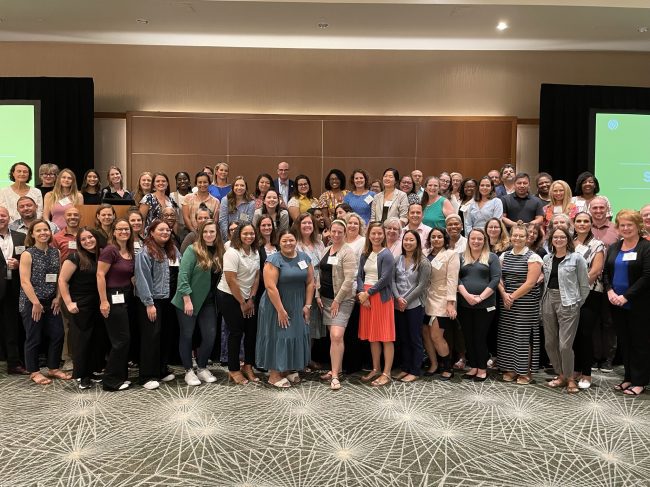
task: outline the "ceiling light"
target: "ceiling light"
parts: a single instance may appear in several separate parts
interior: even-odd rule
[[[509,27],[507,23],[503,21],[501,21],[496,25],[497,30],[502,31],[506,30]]]
[[[648,27],[644,26],[640,27],[638,29],[639,34],[640,33],[647,33],[648,31]]]
[[[140,19],[136,19],[136,22],[140,24],[148,24],[149,22],[148,20],[143,18],[138,18]]]
[[[319,29],[325,29],[329,27],[329,24],[323,19],[319,21],[317,25]]]

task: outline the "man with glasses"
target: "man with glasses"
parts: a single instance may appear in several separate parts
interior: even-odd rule
[[[290,165],[285,161],[281,161],[278,165],[277,171],[278,177],[274,182],[275,186],[277,189],[283,201],[286,205],[294,191],[295,186],[294,181],[289,178]]]

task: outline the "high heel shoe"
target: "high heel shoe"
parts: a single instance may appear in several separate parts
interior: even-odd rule
[[[252,365],[249,364],[244,366],[242,370],[244,375],[249,381],[254,382],[260,382],[260,380],[255,374],[253,370]]]
[[[237,385],[244,385],[248,383],[248,379],[245,378],[241,371],[237,371],[233,372],[229,372],[228,377],[229,377],[229,381],[231,380]]]

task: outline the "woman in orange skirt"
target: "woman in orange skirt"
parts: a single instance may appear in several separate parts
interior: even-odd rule
[[[393,300],[391,286],[395,264],[393,255],[386,247],[386,237],[381,222],[373,222],[368,227],[366,244],[360,258],[357,280],[358,297],[360,304],[359,339],[370,341],[373,368],[370,373],[362,377],[362,381],[367,382],[372,380],[372,386],[384,386],[391,381],[390,375],[394,354],[395,329]],[[382,347],[384,355],[384,369],[380,368]]]

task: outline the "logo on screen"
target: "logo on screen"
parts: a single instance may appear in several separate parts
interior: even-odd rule
[[[615,130],[618,128],[619,124],[618,120],[614,119],[610,119],[612,120],[609,120],[607,125],[610,130]]]

